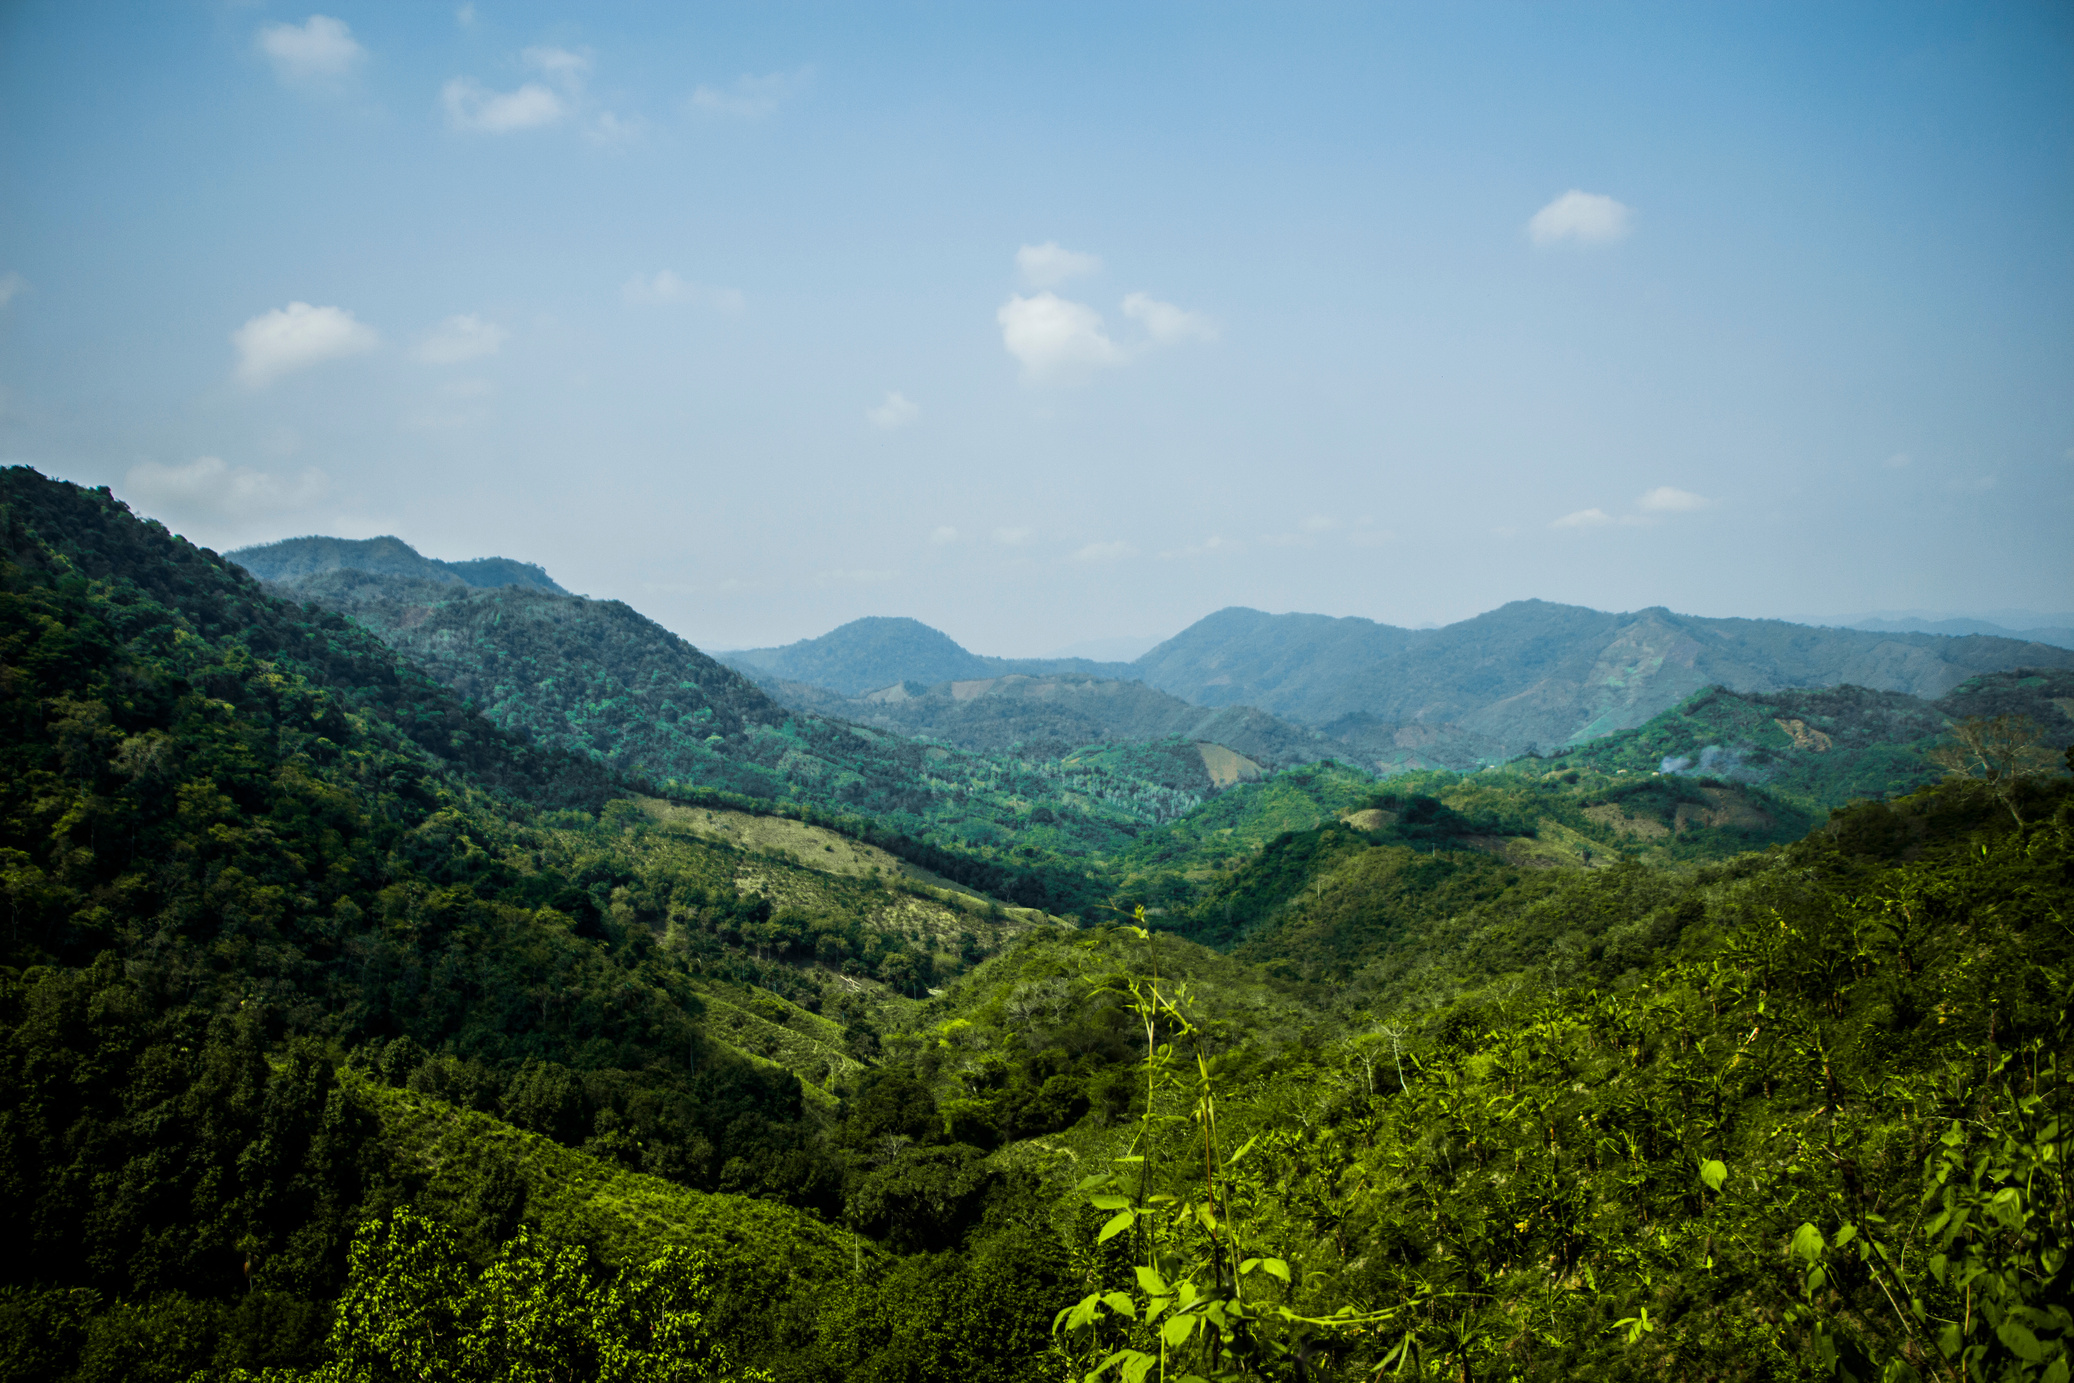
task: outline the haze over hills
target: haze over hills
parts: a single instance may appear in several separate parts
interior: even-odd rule
[[[2074,668],[2074,650],[2005,637],[1820,628],[1781,621],[1704,618],[1655,609],[1622,614],[1538,601],[1520,601],[1456,624],[1428,630],[1404,629],[1354,617],[1267,613],[1235,607],[1208,616],[1129,664],[1084,664],[1070,670],[1085,676],[1133,679],[1202,707],[1250,706],[1324,732],[1376,767],[1466,766],[1577,743],[1644,723],[1708,685],[1752,692],[1849,684],[1935,700],[1973,675],[2021,667]],[[979,657],[913,620],[856,621],[816,640],[729,656],[753,674],[809,682],[854,696],[901,682],[925,683],[1057,670],[1051,664]]]
[[[1994,622],[1986,619],[1963,617],[1933,619],[1913,616],[1883,617],[1868,616],[1850,618],[1839,622],[1842,627],[1879,632],[1928,633],[1950,635],[1980,634],[2049,644],[2064,648],[2074,648],[2074,616],[2057,616],[2050,623],[2013,625]]]

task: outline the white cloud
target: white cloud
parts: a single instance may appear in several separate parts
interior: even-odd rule
[[[1152,299],[1148,294],[1137,292],[1129,295],[1123,301],[1123,313],[1144,325],[1154,344],[1167,345],[1190,340],[1215,341],[1218,335],[1217,329],[1207,316]]]
[[[889,391],[882,403],[866,411],[866,417],[874,425],[882,429],[891,430],[910,425],[919,415],[920,407],[896,391]]]
[[[1130,355],[1104,332],[1101,315],[1087,305],[1060,298],[1047,290],[1028,298],[1013,296],[997,312],[1005,349],[1022,363],[1026,380],[1033,382],[1072,382],[1099,368],[1122,365]]]
[[[637,305],[667,305],[684,304],[708,307],[724,313],[739,314],[746,306],[745,297],[739,290],[713,287],[685,279],[666,268],[649,277],[635,276],[623,284],[622,297],[627,303]]]
[[[1537,212],[1528,223],[1528,233],[1535,245],[1546,245],[1568,240],[1589,244],[1617,241],[1629,234],[1632,209],[1609,197],[1573,189],[1561,195]]]
[[[27,289],[28,283],[19,272],[10,271],[0,277],[0,309],[7,307],[15,297]]]
[[[1649,513],[1680,513],[1697,511],[1711,506],[1715,501],[1689,491],[1667,486],[1661,486],[1646,492],[1638,501],[1638,508]]]
[[[243,324],[230,336],[238,355],[235,376],[249,387],[262,387],[282,375],[329,360],[366,352],[380,341],[374,329],[356,320],[350,311],[332,306],[320,307],[296,300],[284,308],[262,313]]]
[[[695,88],[688,103],[694,111],[745,119],[758,119],[772,114],[780,105],[804,92],[811,81],[812,70],[809,66],[790,73],[774,73],[761,76],[742,75],[730,87],[720,88],[702,84]]]
[[[992,536],[996,542],[1006,546],[1017,547],[1029,545],[1035,539],[1035,529],[1028,527],[1001,527],[993,530]]]
[[[932,546],[946,546],[957,542],[959,538],[959,530],[951,525],[938,526],[931,534],[929,540]]]
[[[1341,526],[1340,521],[1331,517],[1323,515],[1312,515],[1303,520],[1301,526],[1304,530],[1315,533],[1331,531]]]
[[[287,85],[320,86],[338,83],[350,78],[367,56],[366,49],[352,37],[349,27],[339,19],[313,14],[301,25],[278,23],[261,28],[255,42],[272,66],[278,80]]]
[[[1589,509],[1574,512],[1554,520],[1549,526],[1553,528],[1578,528],[1601,527],[1614,524],[1616,520],[1602,509],[1594,507]]]
[[[1064,249],[1054,240],[1040,245],[1024,245],[1017,250],[1016,261],[1018,269],[1027,285],[1038,288],[1054,287],[1073,278],[1092,274],[1101,270],[1102,262],[1098,256]]]
[[[458,25],[464,28],[473,28],[478,21],[478,13],[476,7],[473,3],[464,3],[458,7],[455,13],[455,20]]]
[[[424,336],[413,351],[414,358],[423,364],[450,365],[497,353],[506,338],[505,330],[473,315],[461,314],[445,319]]]
[[[204,541],[236,540],[252,525],[307,510],[329,492],[329,480],[321,471],[311,468],[292,480],[242,467],[232,467],[219,457],[207,456],[177,467],[149,461],[132,468],[125,478],[122,496],[143,512],[179,528],[198,528]]]
[[[1127,542],[1119,541],[1089,543],[1072,553],[1072,560],[1085,563],[1107,563],[1123,560],[1137,555],[1138,550]]]
[[[538,128],[557,123],[568,114],[569,105],[560,94],[539,83],[526,83],[514,91],[502,93],[489,91],[472,78],[458,77],[449,80],[442,89],[442,98],[450,128],[472,132],[498,134]]]
[[[1897,453],[1887,458],[1883,464],[1886,468],[1898,470],[1908,468],[1911,464],[1912,458],[1907,453]]]

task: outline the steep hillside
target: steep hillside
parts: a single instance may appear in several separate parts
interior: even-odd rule
[[[1209,617],[1142,657],[1134,667],[1148,683],[1201,705],[1248,704],[1333,733],[1354,718],[1475,737],[1497,747],[1493,759],[1580,742],[1642,723],[1710,684],[1752,692],[1849,684],[1934,699],[1974,675],[2018,667],[2074,668],[2074,651],[2008,639],[1819,629],[1777,621],[1698,618],[1656,609],[1621,615],[1525,600],[1439,630],[1409,631],[1364,621],[1230,609]]]
[[[1193,810],[1214,785],[1179,786],[1129,773],[1127,765],[965,752],[778,706],[748,680],[623,604],[514,587],[482,589],[336,569],[278,584],[281,594],[349,615],[503,728],[676,792],[715,791],[767,803],[785,800],[859,818],[926,847],[911,858],[1019,904],[1072,913],[1096,906],[1105,895],[1093,872],[1145,828]]]
[[[2030,718],[2048,748],[2063,751],[2074,739],[2074,671],[2021,669],[1975,676],[1935,701],[1847,686],[1820,690],[1740,693],[1710,688],[1639,727],[1563,751],[1555,763],[1567,769],[1642,775],[1658,774],[1763,785],[1768,792],[1812,811],[1828,810],[1854,800],[1898,797],[1937,780],[1944,772],[1926,757],[1953,722],[1970,716],[2016,715]]]
[[[358,541],[312,536],[241,549],[225,555],[263,580],[284,581],[342,570],[485,588],[512,586],[565,594],[540,566],[498,557],[451,562],[425,557],[393,535]]]

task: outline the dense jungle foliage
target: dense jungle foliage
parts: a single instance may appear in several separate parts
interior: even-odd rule
[[[1232,789],[1088,867],[1137,918],[1077,927],[929,883],[858,818],[665,792],[499,728],[347,620],[283,600],[108,498],[16,470],[0,474],[0,874],[7,910],[0,997],[0,1378],[1034,1380],[1038,1378],[2065,1378],[2069,1296],[2066,1084],[2074,786],[2058,769],[1988,785],[1969,777],[1813,821],[1762,788],[1528,761],[1511,770],[1390,781],[1321,763]]]

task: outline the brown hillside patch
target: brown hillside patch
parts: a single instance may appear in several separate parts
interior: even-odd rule
[[[1584,815],[1594,822],[1608,826],[1621,834],[1649,840],[1664,838],[1670,834],[1670,828],[1655,818],[1646,816],[1630,816],[1614,804],[1606,803],[1584,808]]]
[[[1249,782],[1261,778],[1264,772],[1260,764],[1224,746],[1207,742],[1198,742],[1195,746],[1212,781],[1219,788],[1226,788],[1241,782]]]
[[[1826,752],[1832,748],[1832,737],[1821,731],[1810,727],[1801,719],[1775,718],[1775,723],[1793,739],[1794,748],[1814,752]]]

